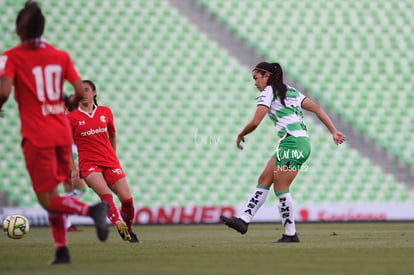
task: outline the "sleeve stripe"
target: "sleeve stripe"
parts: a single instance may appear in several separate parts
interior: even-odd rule
[[[303,98],[300,103],[300,105],[301,107],[303,102],[307,97],[306,96],[304,97]]]

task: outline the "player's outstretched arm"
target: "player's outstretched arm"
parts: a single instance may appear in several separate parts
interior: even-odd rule
[[[336,145],[342,144],[346,139],[346,136],[341,132],[336,129],[332,121],[323,109],[318,105],[308,98],[305,98],[302,103],[302,108],[308,111],[315,113],[316,115],[319,119],[327,128],[332,135],[332,137]]]
[[[261,106],[257,106],[257,108],[253,118],[250,122],[248,122],[241,132],[238,134],[236,142],[237,147],[241,150],[244,148],[241,146],[241,142],[244,142],[244,136],[254,131],[262,121],[268,110],[268,107],[260,105]]]

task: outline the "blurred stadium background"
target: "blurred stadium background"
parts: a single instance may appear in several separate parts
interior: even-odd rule
[[[192,0],[98,0],[39,0],[47,20],[44,38],[54,45],[69,52],[83,78],[94,80],[98,84],[98,104],[111,106],[116,118],[118,143],[118,154],[133,192],[137,210],[148,218],[137,217],[139,222],[205,222],[218,221],[217,215],[229,207],[235,213],[251,192],[264,165],[275,149],[276,135],[268,119],[246,139],[245,150],[239,151],[235,145],[235,137],[254,112],[257,92],[250,75],[251,67],[263,60],[280,62],[285,72],[286,82],[302,91],[328,111],[338,128],[348,136],[347,143],[338,147],[331,141],[331,135],[311,113],[305,113],[313,149],[311,157],[293,185],[292,192],[297,206],[298,220],[414,219],[414,148],[412,144],[414,128],[414,79],[414,59],[412,55],[414,26],[414,2],[406,0],[395,1],[348,0],[344,1]],[[0,206],[27,209],[38,206],[29,181],[20,149],[19,122],[15,101],[10,99],[5,106],[6,117],[1,119],[0,166]],[[14,31],[16,15],[25,0],[6,0],[0,2],[1,52],[19,43]],[[270,195],[257,220],[278,220],[274,195]],[[95,203],[99,198],[89,190],[82,200]],[[184,218],[172,218],[172,211],[184,211]],[[164,219],[150,218],[161,210]]]

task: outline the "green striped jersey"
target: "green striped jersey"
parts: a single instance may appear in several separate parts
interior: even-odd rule
[[[279,137],[284,138],[288,133],[292,136],[299,137],[308,136],[301,105],[302,101],[307,97],[294,88],[289,86],[288,87],[285,100],[285,106],[283,106],[278,98],[273,96],[273,89],[271,86],[267,86],[259,95],[257,102],[257,106],[262,105],[269,108],[268,115],[275,125]]]

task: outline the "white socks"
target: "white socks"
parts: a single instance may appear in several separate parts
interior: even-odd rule
[[[275,192],[275,193],[278,198],[279,202],[278,206],[280,215],[282,220],[282,223],[285,229],[285,235],[291,236],[295,235],[296,231],[295,224],[293,206],[293,201],[291,196],[289,192],[289,190],[282,190],[284,191]]]
[[[290,190],[283,190],[275,193],[279,201],[278,206],[279,212],[281,217],[282,223],[285,229],[285,235],[292,236],[296,234],[296,229],[295,224],[294,213],[293,209],[294,205],[293,200],[289,191]],[[241,219],[246,223],[250,223],[256,213],[264,203],[267,197],[270,187],[263,186],[257,185],[255,190],[242,210],[242,212],[239,217]]]
[[[266,199],[269,191],[269,187],[258,185],[257,184],[255,192],[251,195],[248,201],[243,209],[241,215],[238,217],[247,223],[250,223],[252,219],[260,207],[262,206]]]

